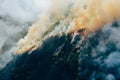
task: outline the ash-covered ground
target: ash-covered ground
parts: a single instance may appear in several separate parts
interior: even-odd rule
[[[73,34],[65,34],[61,36],[54,36],[50,37],[44,41],[42,45],[31,53],[27,52],[20,55],[15,56],[13,60],[12,60],[7,64],[5,68],[0,71],[0,80],[120,80],[120,37],[119,33],[120,29],[120,21],[117,21],[112,24],[108,24],[103,27],[103,29],[89,35],[82,43],[82,44],[79,43],[81,39],[82,36],[80,34],[76,35],[73,42],[71,42],[72,38],[73,38]]]

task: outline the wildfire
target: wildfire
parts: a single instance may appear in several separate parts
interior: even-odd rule
[[[84,5],[82,6],[81,7],[75,4],[74,5],[71,9],[69,13],[70,14],[71,14],[67,20],[63,14],[64,12],[64,10],[59,13],[57,12],[59,11],[51,12],[55,14],[56,15],[52,15],[48,18],[45,19],[47,20],[42,21],[41,24],[45,24],[40,27],[40,23],[39,25],[38,23],[32,26],[28,32],[27,36],[23,39],[19,41],[19,49],[17,49],[17,53],[22,53],[24,52],[32,49],[38,45],[42,37],[40,37],[44,35],[49,31],[54,31],[50,29],[55,29],[56,25],[55,27],[54,24],[56,24],[57,21],[64,21],[64,23],[64,24],[68,24],[65,22],[69,22],[72,18],[72,21],[69,23],[73,23],[73,25],[68,31],[68,33],[74,33],[77,31],[77,32],[81,34],[85,37],[91,33],[92,33],[99,30],[106,24],[120,19],[120,9],[119,11],[120,4],[119,6],[120,0],[80,0],[84,2],[85,1]],[[56,16],[56,18],[52,20],[51,18],[52,16]],[[62,28],[66,28],[62,26],[67,26],[62,23],[61,22]],[[57,33],[53,35],[55,35],[59,33],[60,31]],[[46,24],[46,27],[43,26]],[[64,31],[64,33],[67,33],[67,32]],[[60,27],[61,26],[56,26],[58,27]],[[81,5],[80,1],[78,4],[80,3]],[[56,8],[55,10],[57,10]],[[52,11],[54,11],[53,9]],[[66,20],[68,21],[65,21]]]

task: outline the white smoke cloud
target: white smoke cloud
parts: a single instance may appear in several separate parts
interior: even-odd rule
[[[112,74],[108,74],[106,78],[104,79],[107,80],[116,80],[114,76]]]
[[[33,21],[34,17],[38,16],[41,12],[44,12],[47,8],[48,4],[49,6],[49,1],[47,0],[2,0],[0,4],[0,16],[3,17],[13,19],[15,21],[23,23]]]
[[[92,53],[91,53],[93,60],[93,64],[96,65],[96,63],[98,67],[97,67],[98,69],[97,70],[101,72],[96,73],[94,74],[96,75],[91,77],[94,78],[96,76],[104,76],[104,79],[107,80],[116,80],[117,76],[119,79],[120,73],[119,75],[120,71],[119,72],[120,64],[120,37],[119,33],[120,29],[120,21],[116,21],[116,23],[114,23],[114,25],[110,23],[106,24],[102,29],[100,34],[99,32],[97,37],[99,38],[96,38],[98,42],[98,45],[94,48],[92,49]],[[116,72],[116,73],[113,72],[117,71]],[[94,36],[93,38],[95,38]],[[96,45],[96,42],[95,43]]]
[[[12,59],[12,54],[14,50],[14,48],[19,39],[23,37],[27,32],[30,25],[38,19],[41,14],[45,12],[50,4],[50,0],[0,0],[0,69],[5,66],[6,63],[11,59]]]
[[[110,55],[106,58],[108,59],[105,59],[106,66],[109,67],[119,67],[120,65],[120,51],[119,53],[120,47],[120,37],[119,32],[120,34],[119,30],[120,32],[120,26],[119,28],[120,25],[118,20],[117,25],[118,23],[118,27],[115,28],[112,24],[110,28],[109,26],[111,25],[108,26],[108,25],[103,28],[104,33],[105,31],[109,31],[110,36],[106,42],[103,43],[107,43],[106,44],[111,42],[111,43],[115,44],[112,46],[112,45],[109,47],[114,48],[115,46],[116,50],[114,52],[110,53]],[[102,46],[101,45],[101,47],[102,47]]]
[[[108,68],[109,67],[113,67],[120,66],[120,53],[118,52],[115,52],[111,53],[105,61],[105,62]]]

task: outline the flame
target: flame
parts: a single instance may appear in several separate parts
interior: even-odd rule
[[[23,52],[36,49],[44,37],[49,37],[50,35],[54,35],[58,34],[62,31],[67,34],[68,33],[73,33],[79,30],[84,29],[85,29],[84,34],[85,36],[89,35],[89,34],[101,29],[105,24],[110,23],[112,22],[120,19],[120,9],[119,11],[120,4],[119,6],[120,0],[83,0],[79,1],[79,0],[74,1],[74,5],[71,8],[69,12],[68,9],[66,9],[69,5],[70,0],[67,0],[66,2],[66,4],[64,0],[59,0],[58,0],[58,4],[59,4],[59,1],[60,1],[61,4],[65,3],[62,5],[56,5],[56,6],[57,8],[53,10],[43,17],[36,23],[31,27],[30,28],[27,34],[24,39],[21,39],[18,44],[19,47],[16,52],[19,53],[23,53]],[[69,13],[67,17],[66,14],[66,13]],[[58,25],[56,26],[57,23],[59,23],[59,27]],[[63,6],[63,7],[57,7],[58,6]],[[66,5],[68,6],[64,6],[64,5]],[[64,10],[64,7],[66,8]],[[70,24],[73,23],[73,25]],[[57,2],[55,3],[57,4]],[[68,1],[68,4],[67,2]],[[82,6],[79,6],[80,5]],[[67,26],[69,27],[66,27]]]

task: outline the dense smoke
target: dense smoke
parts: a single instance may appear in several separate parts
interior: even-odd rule
[[[27,80],[75,80],[120,80],[120,54],[120,40],[119,35],[120,25],[120,21],[117,22],[105,25],[102,29],[90,35],[80,44],[79,43],[82,37],[82,35],[80,34],[76,34],[71,44],[71,42],[73,35],[74,34],[67,34],[56,36],[52,36],[43,41],[43,42],[39,48],[38,48],[29,54],[28,55],[29,52],[24,53],[18,56],[7,65],[0,73],[0,79],[3,80],[22,80],[20,79]]]
[[[21,1],[17,0],[0,0],[0,68],[6,65],[4,64],[9,61],[12,57],[13,52],[15,52],[15,48],[19,39],[25,36],[29,27],[33,22],[37,21],[40,15],[47,9],[49,5],[49,1],[35,0],[19,0]],[[48,5],[45,5],[46,4]]]
[[[19,0],[21,1],[15,0],[5,0],[0,3],[0,27],[1,25],[0,34],[0,80],[120,80],[120,37],[119,33],[120,29],[120,13],[119,6],[120,0],[51,0],[53,1],[47,0]],[[13,3],[15,5],[9,5]],[[81,33],[80,30],[84,30]],[[11,61],[11,59],[14,55],[14,57]],[[8,61],[9,63],[5,66]],[[15,55],[12,54],[15,53]]]
[[[119,46],[120,40],[119,36],[120,25],[120,21],[118,21],[112,24],[108,24],[103,27],[102,30],[97,31],[99,32],[94,33],[91,35],[89,37],[86,41],[84,41],[82,45],[83,47],[80,46],[79,65],[79,78],[84,80],[88,79],[93,80],[119,80],[120,78],[119,71],[120,65],[119,61],[120,63],[120,44]]]
[[[18,46],[17,53],[22,53],[26,51],[33,50],[35,49],[41,44],[42,40],[50,36],[58,35],[63,33],[67,34],[69,33],[73,33],[81,29],[85,29],[84,33],[83,31],[85,37],[89,34],[96,31],[101,29],[105,24],[119,20],[120,17],[119,12],[120,14],[119,7],[119,0],[105,0],[107,1],[99,0],[91,0],[93,1],[85,0],[80,0],[82,1],[77,0],[73,1],[74,0],[65,0],[67,1],[61,0],[56,0],[58,1],[53,1],[51,5],[46,12],[41,16],[39,21],[32,25],[27,34],[24,38],[19,41]]]

